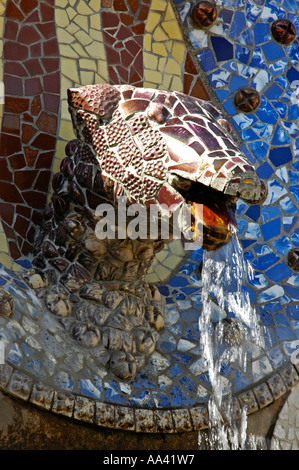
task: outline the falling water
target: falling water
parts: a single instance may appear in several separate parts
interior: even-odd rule
[[[235,234],[229,243],[216,251],[204,253],[202,276],[202,292],[203,308],[199,323],[201,335],[201,348],[207,364],[212,391],[208,406],[210,423],[207,436],[199,436],[199,447],[211,450],[242,450],[249,447],[253,449],[255,445],[254,436],[247,436],[247,413],[245,407],[240,413],[240,408],[236,408],[231,388],[233,384],[221,374],[224,367],[231,364],[236,364],[246,370],[250,351],[255,345],[262,347],[263,341],[255,310],[251,306],[248,293],[243,286],[252,275],[251,267],[244,258],[242,248],[236,234]]]

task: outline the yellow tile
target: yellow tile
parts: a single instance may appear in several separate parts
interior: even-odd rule
[[[55,7],[57,8],[61,7],[59,8],[65,8],[67,6],[68,2],[68,0],[56,0],[55,3]]]
[[[59,43],[70,44],[74,41],[74,39],[72,35],[65,30],[67,29],[61,28],[57,28],[57,35],[58,41]]]
[[[69,7],[66,10],[70,20],[72,20],[77,14],[77,13],[73,8]]]
[[[181,77],[175,76],[173,78],[172,76],[171,86],[170,84],[170,89],[174,91],[178,91],[182,92],[183,90],[183,83]]]
[[[167,75],[166,73],[163,77],[163,81],[162,82],[159,86],[159,89],[165,90],[164,89],[168,90],[166,89],[171,89],[170,85],[172,77],[172,75]]]
[[[62,28],[66,28],[69,25],[70,21],[68,16],[65,10],[61,9],[56,9],[55,12],[55,21],[57,26]]]
[[[159,42],[167,41],[169,38],[167,34],[163,30],[160,26],[157,26],[153,34],[153,39],[156,41],[161,41]]]
[[[157,84],[149,81],[144,81],[143,84],[144,84],[144,88],[148,88],[157,89],[158,85],[157,87]]]
[[[84,31],[83,30],[79,30],[75,35],[76,39],[84,46],[86,46],[92,42],[92,38]]]
[[[88,5],[89,3],[89,7],[93,9],[94,11],[99,12],[100,10],[100,4],[99,0],[89,0]]]
[[[67,32],[71,34],[72,35],[73,35],[80,29],[78,25],[77,25],[73,22],[71,22],[66,28]]]
[[[149,69],[144,69],[144,74],[145,80],[147,80],[151,82],[159,84],[162,80],[162,73],[157,71],[147,70]]]
[[[152,48],[154,54],[163,56],[167,56],[168,54],[168,53],[163,43],[157,42],[159,43],[153,43]]]
[[[81,44],[77,43],[75,43],[72,45],[73,51],[74,49],[74,54],[76,54],[76,57],[89,57],[88,53],[85,51],[85,47],[84,49]]]
[[[155,259],[159,261],[160,263],[164,261],[166,258],[168,254],[168,249],[166,248],[162,250],[156,254]]]
[[[60,56],[62,57],[79,58],[79,57],[78,53],[73,49],[75,49],[75,45],[72,46],[63,44],[59,44]],[[59,37],[58,40],[59,42]]]
[[[0,253],[0,263],[4,266],[9,269],[11,269],[12,262],[11,258],[8,254],[4,253]]]
[[[102,35],[101,31],[96,29],[90,28],[89,29],[89,33],[90,37],[97,41],[102,42]]]
[[[151,34],[160,22],[161,20],[161,14],[154,12],[150,11],[150,12],[147,19],[145,31]]]
[[[109,77],[107,65],[107,62],[103,60],[99,60],[97,61],[98,71],[98,75],[101,77],[103,77],[104,81],[109,81]]]
[[[144,37],[144,50],[146,51],[150,51],[152,50],[151,46],[152,42],[152,35],[150,34],[145,34]]]
[[[155,284],[160,281],[157,275],[153,273],[154,274],[147,274],[145,277],[145,281],[150,284]]]
[[[60,124],[59,135],[63,140],[67,141],[71,140],[75,138],[75,135],[71,121],[61,119]]]
[[[172,270],[174,270],[182,260],[181,257],[174,255],[170,256],[169,255],[163,263],[164,266]]]
[[[151,10],[164,11],[166,11],[165,10],[167,6],[167,2],[164,0],[152,0],[151,5]]]
[[[169,41],[164,42],[164,44],[167,49],[171,54],[172,56],[172,50],[174,43],[172,40],[167,40]]]
[[[65,76],[71,80],[71,82],[79,82],[79,79],[77,67],[77,62],[72,59],[66,58],[62,58],[61,61],[61,74]]]
[[[20,272],[22,269],[22,267],[18,264],[14,262],[13,261],[12,266],[11,268],[13,272]]]
[[[94,84],[104,84],[109,82],[109,77],[102,76],[97,73],[95,73],[94,76]]]
[[[168,58],[165,68],[165,73],[168,73],[176,75],[181,75],[182,73],[182,71],[179,65],[174,59],[170,58]]]
[[[166,33],[169,38],[177,40],[183,40],[182,34],[180,29],[176,20],[169,20],[171,21],[166,21],[162,23],[162,27],[163,29]]]
[[[96,41],[92,41],[92,43],[86,46],[85,48],[86,52],[90,55],[88,56],[91,57],[94,59],[99,59],[106,60],[106,56],[104,44],[102,42]]]
[[[89,28],[88,19],[86,16],[80,15],[78,15],[74,17],[73,21],[83,29],[84,31],[88,31]]]
[[[98,14],[94,14],[89,17],[91,29],[92,28],[96,30],[101,30],[101,26],[100,15]]]
[[[63,75],[63,70],[62,68],[61,81],[61,96],[67,96],[67,89],[74,86],[75,84],[73,81]]]
[[[164,69],[167,59],[166,57],[163,57],[159,59],[159,63],[158,70],[160,71],[164,71]]]
[[[186,253],[183,247],[181,240],[174,240],[168,244],[170,251],[174,254],[182,257],[186,255]]]
[[[0,15],[3,15],[5,13],[6,1],[7,0],[2,0],[2,2],[0,2]]]
[[[171,3],[168,3],[166,10],[166,12],[164,18],[165,21],[170,20],[171,20],[175,19],[175,15],[173,9],[171,5]]]
[[[95,60],[89,59],[79,59],[79,65],[80,69],[83,69],[95,71],[97,70],[97,65]]]
[[[157,265],[155,272],[158,277],[161,281],[165,280],[171,273],[168,269],[161,265]]]
[[[144,52],[143,56],[144,66],[144,67],[149,69],[156,70],[158,65],[158,58],[153,54],[149,54],[151,53]]]
[[[184,43],[175,42],[172,49],[173,57],[178,63],[183,63],[185,58],[186,47]]]
[[[80,71],[81,83],[83,85],[87,85],[94,84],[94,72],[86,71]]]
[[[8,248],[7,239],[5,233],[1,233],[0,231],[0,248],[1,252],[5,252],[8,253]]]
[[[87,0],[80,0],[78,5],[77,6],[77,12],[81,15],[88,15],[93,14],[93,12],[86,1]]]

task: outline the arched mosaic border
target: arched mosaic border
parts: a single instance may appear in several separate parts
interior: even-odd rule
[[[92,399],[85,396],[68,393],[64,390],[56,390],[41,381],[38,381],[9,365],[0,365],[0,390],[14,397],[28,402],[47,411],[83,422],[98,426],[116,429],[146,433],[174,433],[190,431],[200,431],[208,428],[209,424],[207,405],[202,404],[192,407],[165,409],[158,408],[154,409],[116,405]],[[264,408],[293,388],[299,381],[299,371],[291,364],[287,364],[268,379],[252,388],[237,395],[233,400],[233,408],[236,418],[240,417],[242,410],[245,406],[248,415]]]

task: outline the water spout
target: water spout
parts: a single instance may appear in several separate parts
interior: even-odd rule
[[[262,333],[255,310],[251,306],[249,295],[245,285],[252,275],[251,267],[244,257],[242,248],[236,234],[234,234],[230,242],[216,251],[204,253],[202,276],[202,292],[203,308],[199,323],[201,335],[201,347],[207,362],[208,374],[212,391],[208,406],[209,412],[209,428],[207,436],[199,436],[199,447],[211,450],[242,450],[249,447],[253,448],[255,444],[252,436],[247,436],[247,413],[246,408],[235,407],[236,400],[233,396],[232,384],[225,376],[223,372],[228,364],[235,364],[246,370],[248,360],[255,346],[263,347],[263,338]]]

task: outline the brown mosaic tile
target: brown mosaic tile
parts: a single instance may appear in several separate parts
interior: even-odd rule
[[[6,94],[2,120],[2,131],[0,139],[0,155],[8,158],[9,167],[0,162],[1,181],[1,198],[6,201],[7,213],[18,212],[13,229],[6,224],[3,228],[8,238],[12,257],[19,257],[21,253],[29,253],[34,229],[30,233],[30,240],[25,240],[31,222],[29,216],[33,213],[35,222],[39,219],[38,214],[46,203],[46,194],[51,175],[50,171],[56,145],[57,123],[57,113],[59,109],[60,80],[59,71],[59,55],[54,16],[54,5],[52,1],[43,2],[23,0],[16,2],[8,0],[4,22],[4,35],[3,62],[5,90]],[[14,204],[19,204],[17,210]],[[11,169],[14,173],[12,177]]]
[[[129,83],[138,86],[142,86],[143,82],[143,36],[145,28],[145,24],[148,14],[149,6],[143,2],[139,3],[134,0],[113,0],[114,12],[107,11],[103,8],[110,8],[102,6],[103,9],[101,13],[102,17],[103,34],[108,62],[108,68],[110,83],[114,84]],[[129,54],[133,55],[132,59]]]
[[[24,19],[24,16],[21,10],[16,6],[12,0],[8,0],[7,2],[6,11],[6,17],[8,18],[15,19],[21,21]]]
[[[7,20],[5,27],[4,35],[7,39],[14,40],[16,39],[19,28],[17,23],[14,21]]]

